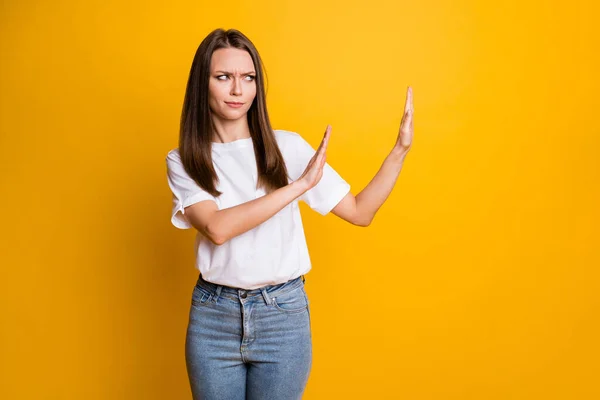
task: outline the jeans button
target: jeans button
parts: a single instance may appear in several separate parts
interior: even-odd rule
[[[241,291],[240,293],[240,297],[242,298],[246,298],[247,296],[247,295],[246,291]]]

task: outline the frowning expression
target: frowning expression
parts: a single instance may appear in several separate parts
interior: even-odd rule
[[[211,59],[211,64],[209,82],[209,105],[213,115],[221,119],[228,120],[233,120],[245,117],[256,95],[256,71],[250,54],[245,50],[234,48],[222,48],[213,52]]]

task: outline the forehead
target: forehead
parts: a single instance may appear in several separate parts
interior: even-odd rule
[[[236,73],[242,73],[254,71],[254,65],[250,54],[245,50],[234,48],[222,48],[213,52],[211,59],[211,71],[226,71]]]

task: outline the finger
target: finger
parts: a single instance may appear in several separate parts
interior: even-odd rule
[[[325,137],[325,135],[324,135],[317,149],[316,150],[317,155],[320,151],[323,145]]]
[[[326,154],[323,154],[322,158],[320,160],[319,165],[319,169],[322,169],[324,166],[326,162]]]
[[[413,129],[414,113],[413,97],[412,88],[410,88],[410,122],[409,126],[412,132]]]
[[[322,168],[323,164],[325,163],[326,157],[327,156],[325,151],[323,149],[319,155],[316,161],[317,166],[320,168]]]
[[[405,113],[408,112],[412,112],[414,111],[413,102],[413,94],[412,87],[409,86],[407,89],[405,104],[405,108],[404,109]]]
[[[412,113],[410,110],[406,113],[406,117],[404,121],[403,126],[410,127],[411,127],[412,121]]]
[[[330,136],[330,134],[331,128],[328,133],[327,133],[325,138],[324,139],[323,143],[322,152],[325,153],[328,147]]]
[[[324,140],[323,141],[318,151],[316,152],[314,157],[316,165],[318,166],[321,164],[322,160],[322,158],[326,156],[327,142],[328,141]]]
[[[412,96],[412,92],[410,86],[407,88],[407,92],[406,94],[404,111],[405,113],[409,111],[411,106]]]
[[[325,132],[322,142],[322,146],[324,147],[328,147],[327,146],[332,128],[331,125],[328,125]]]
[[[410,113],[410,111],[406,109],[402,117],[400,125],[401,127],[405,125],[407,120]]]
[[[326,150],[329,139],[330,134],[331,130],[331,126],[329,124],[326,129],[325,133],[321,142],[318,149],[317,148],[317,153],[322,152]]]

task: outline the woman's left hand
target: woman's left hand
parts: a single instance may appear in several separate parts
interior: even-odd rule
[[[409,86],[407,90],[407,97],[406,97],[404,113],[401,123],[395,148],[396,149],[406,154],[410,149],[412,145],[413,135],[413,110],[414,112],[413,103],[412,88]]]

